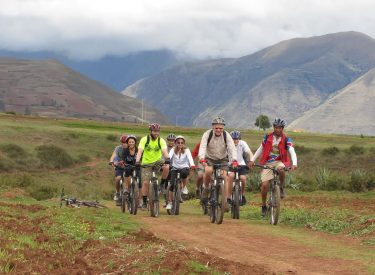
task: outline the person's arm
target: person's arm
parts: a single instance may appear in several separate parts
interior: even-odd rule
[[[247,164],[250,161],[253,156],[253,154],[249,146],[248,145],[245,141],[243,141],[244,149],[244,151],[246,155],[246,160],[245,160]]]
[[[203,135],[200,143],[200,146],[198,156],[199,160],[201,160],[205,159],[206,152],[207,148],[207,142],[210,130],[206,131]]]
[[[189,163],[189,165],[190,167],[195,166],[194,161],[192,155],[190,151],[191,150],[187,148],[185,151],[186,152]]]
[[[297,169],[297,156],[295,150],[293,146],[292,139],[290,138],[288,138],[287,143],[287,148],[289,153],[291,157],[292,163],[292,168],[293,170]]]
[[[143,149],[142,148],[138,148],[136,159],[136,163],[139,163],[140,161],[140,159],[143,153]]]
[[[146,141],[147,140],[147,136],[142,138],[141,138],[140,142],[139,142],[137,154],[136,159],[136,163],[139,164],[141,158],[143,153]]]
[[[251,162],[255,162],[257,158],[261,155],[263,151],[263,147],[262,144],[261,144],[253,156],[250,160]]]

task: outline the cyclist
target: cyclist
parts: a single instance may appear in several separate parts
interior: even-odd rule
[[[233,167],[238,167],[237,156],[237,151],[234,143],[232,138],[228,132],[224,130],[225,120],[221,117],[217,117],[212,120],[212,129],[206,131],[203,135],[200,143],[199,156],[199,162],[203,165],[205,170],[204,181],[203,199],[206,200],[208,195],[209,185],[211,181],[213,172],[213,164],[220,164],[225,165],[230,161]],[[223,166],[222,168],[224,180],[225,190],[227,185],[227,167]],[[230,195],[232,194],[226,192],[227,202],[229,203],[231,202]]]
[[[115,171],[115,184],[116,192],[113,199],[115,200],[117,205],[121,204],[120,203],[120,183],[124,170],[123,168],[117,165],[115,165],[114,161],[115,159],[120,160],[122,159],[122,153],[123,149],[127,147],[126,138],[127,140],[127,135],[123,134],[120,138],[121,145],[116,146],[110,158],[110,164],[115,168],[114,173]]]
[[[137,143],[137,138],[133,135],[128,135],[125,141],[126,145],[127,143],[127,147],[123,149],[121,159],[117,159],[117,157],[114,158],[115,165],[117,162],[119,167],[120,166],[124,167],[125,177],[125,187],[124,185],[125,192],[125,196],[126,194],[127,196],[130,185],[130,178],[132,174],[134,168],[125,165],[135,165],[137,152],[136,141]],[[139,173],[137,173],[137,176],[139,180]]]
[[[200,187],[201,187],[203,183],[204,169],[203,165],[198,161],[196,166],[197,170],[196,187],[196,198],[200,198]],[[196,144],[191,154],[192,154],[193,159],[196,159],[198,156],[200,146],[200,142]]]
[[[169,157],[166,143],[164,139],[160,137],[160,124],[154,123],[149,125],[150,134],[142,138],[138,146],[138,150],[136,158],[136,164],[138,167],[142,156],[141,164],[151,166],[160,164],[162,168],[162,173],[161,186],[166,184],[169,171],[169,165],[170,161]],[[143,209],[147,208],[147,198],[149,181],[152,175],[152,167],[146,167],[141,169],[141,177],[143,182],[142,187],[143,203],[142,207]],[[164,165],[162,166],[162,162],[162,157],[164,157]]]
[[[169,153],[171,149],[174,148],[175,142],[176,137],[174,133],[170,133],[169,135],[168,133],[167,140],[167,145],[168,151]]]
[[[237,150],[237,159],[239,166],[237,170],[238,170],[239,177],[242,184],[242,196],[241,205],[242,205],[246,204],[245,191],[247,177],[248,169],[249,169],[247,165],[253,155],[252,151],[248,145],[245,141],[241,140],[241,134],[239,131],[235,130],[230,133],[230,134],[233,140]],[[235,175],[235,173],[233,173],[233,169],[229,168],[228,179],[228,187],[227,192],[230,193],[232,188]]]
[[[187,182],[187,178],[189,174],[189,168],[194,169],[195,165],[189,148],[185,148],[185,138],[180,135],[175,138],[175,145],[173,149],[169,153],[169,157],[171,161],[171,186],[169,189],[169,201],[167,205],[166,209],[172,209],[172,199],[174,188],[174,183],[175,183],[178,171],[180,172],[180,176],[182,180],[182,194],[188,194],[188,190],[186,186]]]
[[[293,146],[292,139],[287,137],[283,132],[286,122],[279,118],[275,118],[273,125],[274,131],[265,135],[260,146],[251,159],[249,163],[249,167],[253,166],[256,159],[261,155],[260,164],[265,165],[280,169],[280,197],[285,198],[284,184],[285,176],[285,172],[281,170],[285,167],[289,167],[290,165],[289,153],[292,160],[292,168],[293,170],[297,169],[297,157]],[[268,169],[263,169],[261,173],[261,192],[262,200],[261,215],[264,217],[267,211],[266,202],[269,186],[269,182],[273,177],[272,171]]]

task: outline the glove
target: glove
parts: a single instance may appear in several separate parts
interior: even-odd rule
[[[140,162],[135,162],[135,165],[138,169],[141,165],[140,164]]]
[[[196,168],[196,166],[190,166],[191,171],[192,170],[195,170]]]
[[[125,167],[125,162],[122,160],[118,162],[118,165],[123,167],[124,165]]]
[[[201,163],[202,164],[207,162],[206,159],[202,159],[198,161]]]
[[[164,162],[164,164],[170,164],[170,158],[166,158]]]
[[[237,168],[239,164],[238,164],[237,160],[233,160],[232,162],[232,166],[233,168]]]

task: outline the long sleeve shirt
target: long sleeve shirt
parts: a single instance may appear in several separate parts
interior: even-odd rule
[[[211,130],[207,130],[203,135],[200,143],[200,147],[198,155],[200,160],[207,158],[214,160],[221,160],[229,158],[229,161],[237,160],[237,150],[235,146],[234,142],[230,134],[226,131],[226,144],[222,133],[218,138],[213,132],[212,138],[207,146],[208,138]]]
[[[238,144],[239,145],[235,145],[237,149],[237,160],[239,165],[246,165],[245,159],[244,158],[244,154],[246,154],[250,156],[250,160],[252,158],[253,154],[250,148],[246,142],[242,140],[240,140]]]
[[[170,150],[169,155],[171,162],[171,166],[178,169],[187,168],[192,167],[190,166],[195,166],[191,153],[191,151],[187,148],[186,148],[184,153],[182,154],[178,153],[176,154],[174,150],[175,149],[172,149]]]

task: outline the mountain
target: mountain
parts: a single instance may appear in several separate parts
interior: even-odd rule
[[[133,122],[140,121],[142,117],[142,105],[140,101],[120,94],[103,85],[76,72],[55,61],[50,60],[46,61],[38,61],[22,60],[10,58],[0,58],[0,111],[12,111],[20,113],[44,115],[49,116],[79,117]],[[156,109],[149,106],[144,106],[145,112],[144,118],[150,121],[167,122],[166,118]]]
[[[153,75],[173,65],[177,64],[179,60],[173,52],[166,50],[148,51],[144,51],[123,56],[106,56],[96,60],[77,60],[69,58],[66,55],[53,52],[42,51],[36,52],[19,52],[0,50],[0,56],[7,57],[11,57],[19,59],[38,60],[47,60],[54,59],[68,67],[115,90],[120,91],[129,85],[140,79]]]
[[[375,68],[374,68],[349,85],[344,88],[332,97],[319,106],[309,111],[301,117],[291,123],[288,129],[295,130],[302,130],[314,132],[335,133],[355,134],[357,135],[362,134],[375,136],[375,124],[374,120],[375,116]]]
[[[253,128],[257,116],[261,113],[268,115],[272,119],[279,116],[290,122],[300,117],[307,111],[320,105],[331,95],[367,72],[375,66],[375,40],[364,34],[356,32],[343,32],[307,38],[297,38],[284,41],[250,55],[235,59],[221,59],[197,62],[187,62],[168,69],[148,78],[142,79],[127,87],[122,93],[138,98],[142,98],[150,104],[156,107],[172,121],[178,120],[181,125],[188,125],[205,126],[209,125],[212,117],[220,114],[226,119],[229,127]]]

